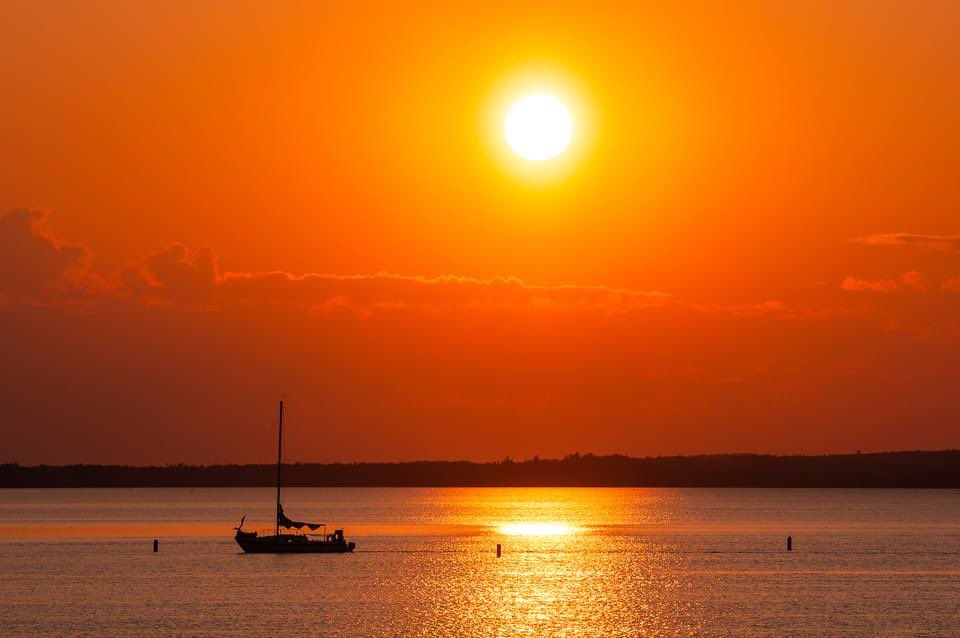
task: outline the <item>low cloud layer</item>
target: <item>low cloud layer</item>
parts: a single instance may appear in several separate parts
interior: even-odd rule
[[[91,276],[88,270],[87,253],[83,247],[71,244],[53,234],[47,225],[47,215],[43,211],[24,209],[13,209],[0,217],[0,295],[13,299],[42,300],[52,296],[63,297],[75,297],[89,287]]]
[[[856,239],[857,242],[871,245],[886,246],[908,246],[930,250],[960,250],[960,235],[929,235],[905,233],[888,233],[886,234],[875,234]]]
[[[236,301],[279,302],[314,308],[350,308],[367,311],[379,308],[420,308],[434,310],[469,308],[484,310],[519,308],[534,308],[560,310],[591,309],[606,313],[620,313],[665,302],[668,296],[662,293],[616,289],[597,286],[545,286],[531,285],[511,276],[482,279],[450,275],[433,277],[409,276],[383,272],[372,274],[347,275],[311,273],[299,275],[281,271],[261,272],[220,272],[216,255],[209,247],[193,251],[180,244],[175,244],[144,259],[133,275],[129,274],[124,278],[129,291],[143,298],[174,302],[202,304]]]
[[[237,302],[287,303],[313,308],[346,308],[367,312],[380,308],[418,308],[432,310],[463,308],[483,310],[511,309],[590,310],[606,314],[617,314],[666,303],[670,297],[662,292],[573,285],[536,286],[513,277],[475,278],[451,275],[431,277],[402,275],[384,272],[372,274],[296,274],[280,271],[258,272],[221,272],[215,251],[206,247],[192,250],[178,242],[102,278],[89,270],[86,250],[54,236],[45,223],[47,217],[38,211],[13,210],[0,218],[0,290],[10,298],[52,301],[83,298],[94,301],[103,295],[146,303],[169,303],[199,306]]]
[[[917,292],[922,292],[928,290],[922,274],[914,270],[902,274],[896,279],[883,279],[871,280],[848,276],[841,282],[841,288],[847,291],[860,292],[864,291],[882,293],[900,290],[907,290]]]
[[[898,284],[896,280],[889,279],[887,280],[869,280],[848,276],[841,282],[841,288],[846,291],[863,292],[861,291],[878,292],[890,292],[898,289]]]
[[[315,310],[349,310],[365,314],[383,309],[416,309],[438,311],[458,309],[493,310],[588,311],[610,316],[666,305],[681,306],[697,312],[744,316],[773,315],[784,318],[816,318],[836,314],[840,309],[829,304],[821,308],[796,308],[777,300],[753,304],[724,305],[678,300],[663,292],[584,285],[535,285],[511,276],[482,279],[455,275],[415,276],[384,272],[369,274],[292,273],[283,271],[222,272],[216,252],[208,247],[193,249],[177,242],[104,275],[91,271],[86,248],[57,236],[48,225],[45,212],[17,208],[0,217],[0,301],[95,303],[102,299],[124,300],[141,304],[169,304],[196,307],[215,307],[231,303],[285,303]],[[839,286],[846,292],[888,293],[898,291],[924,292],[928,288],[922,273],[912,270],[896,277],[875,279],[847,276]],[[949,246],[959,238],[897,234],[873,235],[858,241],[886,245],[901,244]],[[953,291],[960,287],[954,279],[946,279],[933,289]]]
[[[955,292],[960,292],[960,276],[956,277],[952,277],[945,280],[941,283],[941,288],[948,291]]]

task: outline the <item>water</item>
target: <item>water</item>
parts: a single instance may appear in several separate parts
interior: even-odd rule
[[[303,489],[284,490],[285,509],[292,517],[338,524],[359,547],[353,555],[243,555],[232,540],[232,528],[245,512],[249,527],[268,526],[274,497],[270,489],[0,490],[0,630],[5,635],[229,635],[286,633],[337,636],[576,636],[775,635],[956,636],[960,631],[960,491],[885,490],[576,489]],[[786,535],[794,537],[794,552],[785,552]],[[152,554],[152,538],[160,538],[160,553]],[[503,558],[496,559],[496,543],[503,544]]]

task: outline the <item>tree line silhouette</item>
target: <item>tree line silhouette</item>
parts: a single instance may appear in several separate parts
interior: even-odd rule
[[[384,463],[297,463],[284,465],[284,486],[402,487],[483,486],[612,486],[657,487],[860,487],[883,488],[960,488],[960,450],[945,450],[809,456],[783,456],[752,454],[736,454],[637,458],[620,455],[571,454],[561,459],[532,459],[515,462],[509,457],[497,462],[427,461]],[[242,487],[273,486],[276,479],[276,465],[264,464],[195,466],[191,465],[145,466],[99,465],[23,466],[14,463],[0,465],[0,487]]]

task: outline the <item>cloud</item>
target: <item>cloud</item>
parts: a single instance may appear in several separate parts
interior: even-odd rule
[[[849,291],[865,291],[882,293],[900,290],[911,290],[917,292],[926,291],[927,287],[922,274],[916,271],[910,271],[902,274],[898,279],[891,279],[869,280],[848,276],[841,282],[841,289]]]
[[[894,280],[867,280],[856,278],[848,275],[841,284],[841,289],[849,291],[866,291],[883,293],[897,290],[899,284]]]
[[[205,247],[192,251],[182,244],[174,243],[160,251],[144,257],[139,264],[126,268],[121,274],[121,286],[136,296],[153,298],[158,300],[175,301],[189,303],[201,303],[213,301],[217,295],[217,287],[221,280],[217,257],[212,249]]]
[[[216,252],[206,246],[193,250],[177,242],[126,266],[104,279],[90,271],[86,250],[56,237],[46,226],[46,215],[38,211],[12,210],[0,218],[0,294],[12,299],[55,300],[68,296],[91,301],[107,296],[144,302],[210,306],[233,302],[287,303],[312,308],[349,308],[363,313],[383,308],[413,308],[436,310],[467,308],[482,310],[511,309],[573,310],[587,309],[607,314],[617,314],[666,303],[670,297],[666,293],[586,285],[532,285],[514,277],[475,278],[451,275],[428,277],[384,273],[347,275],[315,273],[295,274],[281,271],[259,272],[221,272]]]
[[[528,283],[516,277],[500,276],[485,279],[448,274],[435,276],[405,275],[383,271],[369,274],[292,273],[283,271],[249,272],[220,272],[217,255],[209,247],[192,251],[181,244],[174,244],[161,251],[148,256],[125,275],[125,287],[131,294],[147,301],[204,305],[221,305],[227,303],[284,303],[316,310],[350,310],[364,314],[385,309],[416,309],[428,311],[467,309],[482,311],[508,310],[591,311],[610,316],[670,305],[708,314],[725,314],[744,317],[773,316],[790,319],[822,318],[842,314],[845,310],[836,308],[816,309],[795,308],[777,300],[754,304],[708,304],[687,302],[675,299],[668,293],[592,285],[540,285]]]
[[[960,249],[960,235],[949,235],[945,236],[901,233],[891,233],[887,234],[875,234],[855,239],[856,242],[873,245],[890,246],[910,246],[930,250],[951,250]]]
[[[157,301],[203,304],[234,302],[288,303],[311,308],[347,308],[363,311],[385,308],[417,308],[431,310],[470,308],[482,310],[529,308],[552,310],[594,309],[610,315],[664,303],[670,298],[666,293],[593,286],[564,285],[550,286],[531,285],[515,277],[496,277],[485,279],[448,275],[430,277],[404,275],[386,272],[350,275],[317,273],[295,274],[282,271],[221,273],[215,252],[207,248],[192,251],[179,244],[173,244],[162,251],[150,255],[123,276],[124,285],[133,295]]]
[[[560,285],[556,286],[531,285],[515,277],[497,277],[486,279],[449,275],[430,277],[401,275],[385,272],[367,275],[293,274],[282,272],[262,273],[225,273],[218,286],[218,293],[228,299],[284,301],[307,306],[348,306],[362,309],[412,307],[436,310],[459,308],[472,308],[484,310],[523,308],[558,310],[593,309],[609,314],[614,314],[665,303],[669,296],[659,292],[618,289],[599,286]]]
[[[15,299],[40,299],[76,296],[95,283],[87,268],[87,253],[83,247],[71,244],[53,235],[46,224],[47,213],[38,210],[14,209],[0,216],[0,294]]]
[[[715,314],[746,318],[751,317],[770,317],[780,319],[798,319],[817,320],[849,314],[856,310],[839,307],[828,307],[814,308],[790,306],[779,300],[772,300],[754,304],[718,304],[679,302],[674,302],[674,305],[691,309],[704,314]]]
[[[941,288],[944,290],[954,292],[960,292],[960,276],[946,279],[941,284]]]
[[[756,304],[707,304],[678,300],[663,292],[610,287],[599,285],[536,285],[508,275],[485,279],[456,275],[420,276],[381,272],[369,274],[292,273],[283,271],[247,272],[222,272],[217,255],[211,248],[191,249],[177,242],[102,277],[91,271],[85,249],[55,236],[46,226],[44,213],[15,210],[0,218],[0,247],[4,247],[0,296],[7,301],[25,299],[53,302],[64,300],[93,302],[111,300],[135,303],[177,305],[198,308],[215,308],[238,303],[290,304],[314,311],[348,310],[363,315],[386,309],[414,309],[431,312],[463,309],[479,311],[521,310],[546,311],[588,311],[610,316],[667,306],[703,313],[748,317],[770,316],[780,318],[820,318],[837,314],[837,309],[797,309],[777,300]],[[843,283],[846,289],[877,290],[887,284],[849,278]]]
[[[926,285],[922,276],[918,271],[911,271],[901,275],[900,279],[904,286],[915,291],[926,291]]]

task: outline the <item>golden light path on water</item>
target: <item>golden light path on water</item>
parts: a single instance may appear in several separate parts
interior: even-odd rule
[[[514,536],[563,536],[573,534],[578,529],[565,523],[553,522],[514,522],[512,523],[505,523],[498,526],[498,530],[505,535]]]

